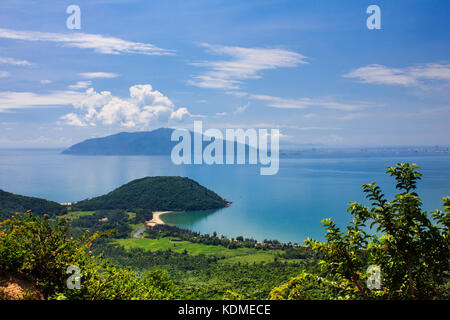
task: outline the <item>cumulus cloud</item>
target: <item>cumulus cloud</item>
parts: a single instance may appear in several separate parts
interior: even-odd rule
[[[231,46],[223,46],[217,45],[201,44],[214,54],[225,55],[232,58],[229,60],[195,62],[190,64],[209,69],[204,73],[193,77],[193,79],[187,82],[192,85],[204,88],[233,89],[238,89],[241,82],[246,79],[256,79],[261,77],[260,71],[282,67],[293,67],[298,65],[307,63],[304,56],[298,53],[281,49],[255,48],[247,48]]]
[[[84,49],[93,49],[95,52],[103,54],[120,54],[129,53],[149,55],[170,55],[175,53],[171,50],[163,49],[151,44],[129,41],[114,37],[110,37],[97,34],[76,33],[54,33],[34,31],[22,31],[0,28],[0,38],[32,41],[53,42],[61,44],[64,46],[73,47]]]
[[[60,119],[63,120],[68,124],[74,126],[87,126],[77,115],[73,113],[69,113],[61,117]]]
[[[130,97],[125,99],[114,96],[108,91],[97,92],[92,88],[88,88],[82,98],[71,104],[80,111],[77,113],[70,113],[61,118],[69,125],[82,126],[90,125],[94,126],[100,123],[106,125],[119,125],[127,127],[147,126],[153,121],[163,122],[174,121],[181,121],[191,115],[186,108],[175,109],[175,107],[171,100],[160,92],[153,89],[151,85],[148,84],[144,85],[136,85],[129,88]]]
[[[86,73],[79,73],[79,75],[85,78],[91,78],[89,79],[100,78],[115,78],[119,76],[118,74],[105,72],[88,72]]]
[[[402,68],[392,68],[377,64],[368,65],[354,70],[344,75],[345,78],[355,78],[364,83],[393,85],[412,86],[416,86],[424,84],[424,80],[441,81],[449,83],[450,81],[450,64],[443,64],[429,63],[431,64],[418,65],[418,66]]]

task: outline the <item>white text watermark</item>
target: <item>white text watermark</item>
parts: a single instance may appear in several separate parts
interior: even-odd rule
[[[225,137],[220,129],[209,129],[203,132],[203,125],[202,121],[194,121],[194,130],[193,135],[186,129],[177,129],[172,132],[171,141],[179,141],[179,143],[173,147],[171,154],[172,162],[177,165],[184,164],[225,164],[229,165],[236,164],[259,164],[265,166],[260,168],[260,175],[273,175],[277,173],[279,169],[279,139],[280,133],[278,129],[270,129],[270,134],[268,129],[225,129]],[[205,146],[203,142],[209,143]]]

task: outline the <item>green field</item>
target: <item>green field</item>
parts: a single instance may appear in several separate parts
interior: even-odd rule
[[[220,245],[211,245],[182,241],[173,237],[165,237],[157,239],[139,238],[133,238],[133,234],[143,227],[143,224],[136,224],[128,223],[132,230],[130,234],[130,238],[122,239],[116,239],[112,242],[123,246],[125,249],[140,248],[147,251],[164,251],[170,249],[175,252],[182,253],[185,249],[189,255],[213,255],[221,259],[219,263],[246,263],[253,264],[251,263],[273,262],[277,256],[283,252],[283,250],[266,250],[250,248],[244,248],[230,249]],[[96,211],[71,211],[65,216],[70,222],[80,217],[94,214]],[[297,263],[301,260],[293,259],[278,259],[278,261],[292,263]],[[132,212],[128,212],[130,220],[134,218],[136,214]]]
[[[139,239],[118,239],[113,242],[122,245],[125,249],[140,248],[149,251],[166,250],[171,249],[172,251],[182,253],[185,249],[188,254],[195,255],[203,254],[206,255],[213,255],[222,258],[219,262],[222,263],[250,263],[273,262],[277,254],[284,252],[281,250],[261,250],[250,248],[245,248],[229,249],[220,245],[209,245],[196,243],[192,243],[187,241],[179,241],[178,239],[170,237],[164,237],[166,238],[154,239],[149,239],[145,238]],[[300,260],[292,259],[288,260],[280,259],[278,261],[287,261],[291,263],[298,262]]]
[[[95,211],[70,211],[70,212],[63,216],[60,216],[65,218],[69,221],[72,221],[79,218],[79,217],[91,215],[95,213]]]

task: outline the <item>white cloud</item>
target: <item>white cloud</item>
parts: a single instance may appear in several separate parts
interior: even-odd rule
[[[420,66],[413,67],[409,69],[409,73],[413,76],[417,78],[446,81],[449,82],[450,80],[450,64],[430,64],[432,63]]]
[[[105,72],[89,72],[87,73],[79,73],[79,75],[85,78],[91,78],[89,79],[100,78],[115,78],[119,76],[118,74]]]
[[[5,71],[0,71],[0,78],[5,78],[10,76],[11,74],[9,72]]]
[[[419,118],[423,119],[426,118],[448,118],[450,115],[450,106],[443,106],[441,107],[431,107],[418,109],[410,111],[398,112],[369,113],[363,113],[359,112],[349,113],[345,115],[335,118],[338,120],[356,120],[365,118],[376,119],[389,120],[396,119]]]
[[[13,58],[5,57],[0,57],[0,64],[5,64],[19,66],[31,66],[32,64],[31,62],[24,60],[18,60]]]
[[[172,121],[180,121],[191,115],[186,108],[180,108],[176,110],[174,105],[169,98],[165,96],[157,90],[153,90],[151,85],[136,85],[129,88],[130,98],[124,99],[114,96],[109,91],[103,91],[99,93],[90,88],[84,93],[83,97],[71,104],[76,108],[80,110],[78,113],[72,113],[60,118],[71,125],[83,126],[88,125],[94,126],[100,123],[106,125],[119,125],[127,127],[147,126],[153,121],[165,122]]]
[[[74,126],[87,126],[77,115],[73,113],[69,113],[61,117],[61,120],[63,120],[68,124]]]
[[[215,114],[217,115],[215,116],[226,116],[227,114],[227,112],[220,112]]]
[[[338,130],[342,130],[342,128],[323,127],[315,126],[310,126],[308,127],[302,127],[292,128],[294,129],[302,131],[321,131]]]
[[[309,113],[302,116],[306,119],[310,119],[317,118],[317,114],[313,113]]]
[[[288,140],[293,138],[293,136],[283,134],[279,130],[278,133],[271,133],[267,132],[265,133],[260,136],[268,139],[270,137],[278,137],[279,140]]]
[[[91,86],[92,82],[90,81],[79,81],[72,85],[69,85],[68,88],[71,89],[77,90],[80,89],[84,89],[90,86]]]
[[[337,144],[341,143],[345,140],[342,136],[334,134],[329,135],[325,136],[324,136],[314,140],[317,143],[333,144]]]
[[[241,82],[246,79],[255,79],[260,78],[260,71],[282,67],[294,67],[298,65],[308,63],[304,61],[306,57],[298,53],[281,49],[253,48],[247,48],[231,46],[221,46],[217,45],[203,44],[208,50],[214,54],[226,55],[232,58],[231,60],[213,61],[206,61],[191,63],[193,65],[209,69],[205,73],[192,77],[195,79],[187,81],[189,84],[203,88],[238,89]]]
[[[45,80],[40,80],[40,83],[43,84],[49,84],[53,82],[51,80],[43,79]]]
[[[365,118],[369,116],[369,115],[364,113],[358,112],[353,112],[355,113],[350,113],[336,118],[339,120],[355,120]]]
[[[5,92],[0,92],[0,111],[3,111],[11,109],[20,109],[37,107],[41,108],[52,107],[58,107],[71,104],[75,101],[79,100],[84,94],[79,92],[73,91],[54,91],[50,93],[46,94],[38,94],[30,92],[13,92],[7,91]]]
[[[386,113],[381,116],[389,119],[398,118],[422,118],[420,119],[429,118],[434,118],[445,119],[450,118],[450,106],[445,106],[441,107],[432,107],[424,108],[409,112]]]
[[[330,99],[329,98],[325,99],[322,98],[320,99],[303,98],[299,99],[289,99],[266,95],[251,95],[250,97],[256,100],[265,101],[267,105],[274,108],[287,109],[305,109],[311,107],[320,107],[330,109],[349,111],[362,109],[364,107],[360,104],[349,104],[337,102]]]
[[[180,108],[175,111],[172,112],[170,116],[170,120],[181,121],[186,118],[190,115],[187,109],[185,108]]]
[[[153,90],[151,85],[136,85],[129,88],[130,98],[124,99],[114,96],[108,91],[97,92],[92,88],[87,89],[85,92],[81,92],[69,90],[65,91],[55,91],[44,94],[38,94],[30,92],[0,92],[0,112],[13,109],[58,107],[71,105],[78,111],[67,114],[60,118],[67,124],[77,126],[96,126],[97,124],[112,125],[119,125],[127,127],[148,126],[151,121],[167,122],[172,121],[180,121],[191,115],[186,108],[175,109],[174,104],[165,96],[157,90]]]
[[[362,83],[381,84],[411,86],[415,86],[422,85],[424,80],[429,80],[450,82],[450,64],[435,64],[429,63],[431,64],[418,65],[418,66],[402,68],[392,68],[381,65],[375,64],[368,65],[354,70],[344,75],[345,78],[358,78]]]
[[[9,29],[0,28],[0,38],[12,39],[30,41],[34,41],[53,42],[61,44],[64,46],[73,47],[84,49],[93,49],[95,52],[103,54],[116,54],[131,53],[149,55],[167,55],[174,54],[173,51],[160,48],[154,45],[150,44],[129,41],[118,38],[105,36],[97,34],[75,33],[53,33],[34,31],[20,31]]]
[[[228,91],[224,93],[231,95],[232,95],[238,98],[242,98],[248,96],[248,93],[247,92],[237,91]]]
[[[243,112],[247,109],[250,104],[249,102],[245,105],[241,106],[237,108],[236,109],[234,112],[234,114],[238,114]]]

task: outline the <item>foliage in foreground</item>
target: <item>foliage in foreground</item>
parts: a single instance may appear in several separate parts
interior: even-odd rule
[[[316,265],[316,261],[311,259],[305,259],[298,262],[280,262],[270,261],[255,263],[223,262],[223,258],[217,256],[201,254],[195,255],[184,252],[176,252],[170,249],[166,250],[147,251],[139,248],[126,249],[121,245],[103,244],[93,250],[104,250],[104,255],[116,265],[123,266],[130,266],[134,269],[142,271],[157,267],[166,271],[182,293],[186,299],[221,299],[228,289],[239,294],[246,299],[266,299],[271,289],[287,281],[306,269],[311,270],[312,266]]]
[[[0,223],[0,273],[17,275],[35,283],[46,299],[82,299],[86,300],[97,299],[175,299],[179,297],[178,292],[174,285],[168,278],[165,272],[154,270],[143,275],[138,274],[128,269],[117,268],[92,255],[90,248],[94,240],[109,233],[95,233],[90,237],[87,233],[76,239],[70,237],[64,219],[52,223],[48,217],[41,218],[29,213],[24,213],[13,217]],[[67,280],[70,274],[66,274],[67,268],[72,265],[77,265],[81,271],[81,289],[68,289]]]
[[[429,214],[421,209],[422,202],[416,191],[417,182],[423,176],[417,171],[418,165],[405,163],[392,167],[388,167],[386,172],[396,180],[396,189],[400,190],[391,202],[387,201],[379,186],[374,183],[363,185],[363,191],[371,202],[371,209],[355,202],[351,203],[348,210],[353,215],[353,220],[345,231],[341,231],[331,219],[322,220],[327,231],[325,237],[327,242],[320,242],[309,239],[305,242],[314,250],[323,254],[324,259],[320,262],[323,272],[331,276],[323,277],[313,274],[303,273],[286,284],[273,290],[270,295],[270,299],[310,299],[323,298],[346,299],[425,299],[448,298],[450,245],[449,240],[450,214],[450,197],[442,198],[444,205],[444,212],[437,210]],[[379,266],[381,273],[381,287],[377,290],[368,289],[367,283],[376,275],[366,271],[369,265]],[[323,296],[324,289],[328,294]]]

